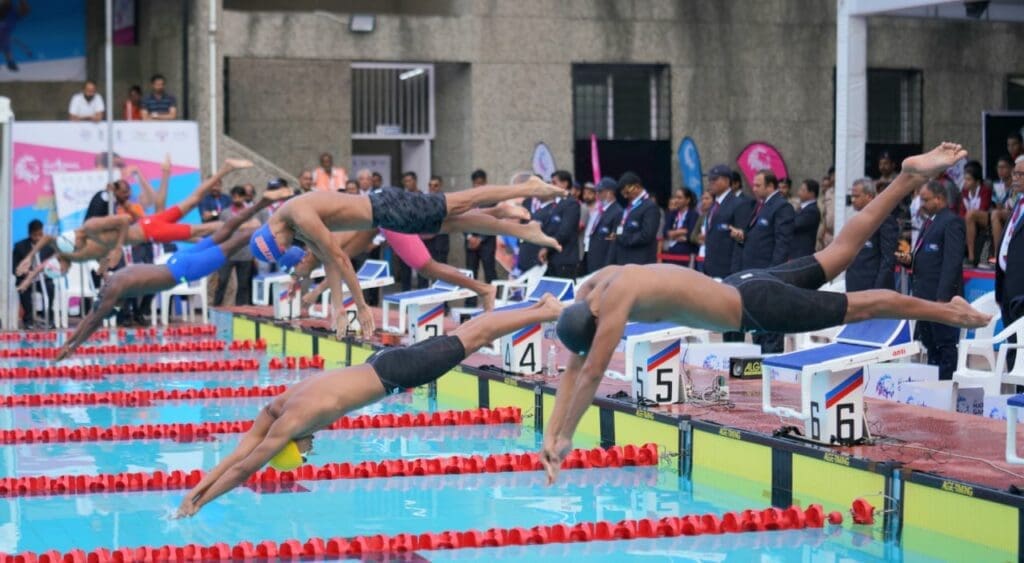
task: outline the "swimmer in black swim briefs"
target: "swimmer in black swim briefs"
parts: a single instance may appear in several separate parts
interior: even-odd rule
[[[338,337],[343,336],[348,324],[346,315],[342,314],[344,292],[341,284],[351,288],[358,319],[364,334],[372,334],[375,321],[358,288],[359,284],[349,258],[333,240],[329,233],[339,231],[363,231],[377,227],[408,234],[425,234],[454,231],[471,232],[486,235],[512,235],[540,245],[557,247],[557,242],[542,232],[539,222],[521,226],[517,221],[502,221],[492,214],[475,208],[518,198],[531,197],[547,200],[566,195],[564,190],[532,177],[524,183],[508,186],[484,186],[456,192],[432,194],[411,193],[389,188],[371,192],[369,196],[324,192],[311,192],[295,198],[276,211],[265,226],[253,233],[254,255],[258,260],[273,262],[288,251],[296,237],[304,240],[312,254],[324,265],[328,287],[331,291],[331,312]]]
[[[541,459],[553,483],[563,459],[571,447],[574,431],[595,393],[628,321],[669,322],[707,330],[788,333],[803,332],[874,318],[901,318],[932,321],[963,327],[985,326],[990,317],[977,311],[959,296],[946,304],[926,301],[886,290],[839,293],[814,291],[847,268],[866,242],[899,203],[913,191],[966,156],[966,151],[956,144],[945,143],[928,153],[905,159],[900,176],[846,224],[828,247],[811,256],[763,270],[751,270],[734,274],[719,283],[695,271],[670,265],[606,267],[586,281],[577,293],[575,303],[564,310],[557,325],[558,336],[573,353],[556,394],[556,401],[545,435]]]
[[[176,253],[164,264],[134,264],[115,272],[104,281],[93,309],[82,321],[59,351],[55,361],[59,361],[67,357],[98,328],[104,319],[114,314],[123,299],[151,294],[173,288],[180,283],[198,280],[218,270],[225,263],[225,258],[249,243],[249,237],[255,225],[248,224],[256,214],[274,202],[291,196],[290,189],[267,190],[260,201],[236,214],[226,221],[212,234],[191,247]]]
[[[376,353],[364,364],[325,372],[305,379],[278,396],[259,413],[252,426],[232,453],[226,457],[187,494],[178,510],[178,517],[192,516],[208,503],[239,485],[286,449],[297,449],[300,455],[312,449],[312,433],[329,426],[346,413],[403,389],[430,383],[454,368],[469,355],[500,337],[527,326],[555,320],[561,311],[562,305],[549,294],[527,309],[485,313],[459,326],[452,335],[435,337],[406,348],[389,348]]]

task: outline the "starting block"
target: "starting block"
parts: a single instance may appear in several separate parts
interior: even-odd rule
[[[275,320],[287,320],[297,318],[301,315],[301,293],[297,292],[290,298],[287,296],[291,286],[291,279],[289,275],[286,281],[275,281],[270,284],[272,295],[272,300],[273,316]]]
[[[388,330],[410,330],[418,320],[418,316],[434,309],[440,304],[442,310],[440,322],[443,323],[443,313],[444,305],[449,302],[473,297],[477,294],[470,290],[438,279],[429,288],[402,292],[384,296],[382,303],[383,311],[383,329]],[[397,326],[390,322],[390,312],[392,307],[397,308],[399,318]],[[473,273],[467,270],[458,270],[469,278],[473,278]],[[444,334],[442,329],[436,334]]]
[[[1024,394],[1018,394],[1008,399],[1006,412],[1007,418],[1006,449],[1005,454],[1007,463],[1018,465],[1024,465],[1024,459],[1017,454],[1016,444],[1017,428],[1020,408],[1024,407]]]
[[[706,343],[709,339],[708,332],[665,322],[659,323],[648,323],[634,322],[626,325],[620,345],[624,348],[626,373],[631,374],[632,390],[631,395],[639,402],[645,401],[659,404],[678,403],[685,401],[684,386],[680,378],[682,344],[688,339]]]
[[[508,372],[522,374],[535,374],[543,371],[543,335],[542,324],[535,324],[521,329],[511,334],[501,337],[499,344],[502,355],[502,369]]]
[[[838,334],[835,343],[785,354],[768,357],[763,360],[766,372],[762,379],[762,408],[764,412],[804,420],[805,437],[826,445],[846,444],[858,441],[864,437],[863,399],[864,369],[868,365],[907,357],[920,351],[919,343],[911,340],[909,321],[876,319],[848,325]],[[773,370],[798,372],[801,389],[801,410],[771,405],[771,387]]]
[[[444,334],[445,303],[433,304],[423,304],[415,303],[408,306],[406,317],[407,321],[407,333],[411,338],[413,343],[420,342],[432,337]]]

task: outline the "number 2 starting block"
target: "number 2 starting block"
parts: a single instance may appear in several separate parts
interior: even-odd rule
[[[911,340],[909,321],[879,319],[846,325],[838,335],[835,343],[765,358],[763,362],[765,373],[762,379],[762,407],[764,412],[804,420],[806,438],[827,445],[843,445],[857,442],[864,437],[864,414],[863,400],[864,366],[907,357],[920,351],[919,343]],[[772,374],[796,372],[801,386],[801,410],[771,405]]]

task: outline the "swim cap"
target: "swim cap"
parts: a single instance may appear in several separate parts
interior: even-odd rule
[[[299,263],[306,256],[306,252],[301,248],[297,246],[292,246],[278,258],[277,263],[286,270],[293,270]]]
[[[585,302],[581,301],[564,308],[556,324],[556,332],[559,338],[569,351],[581,355],[586,355],[591,347],[596,331],[596,319],[590,310],[589,305]]]
[[[74,252],[75,246],[74,242],[74,238],[69,238],[67,234],[63,234],[56,237],[56,245],[59,252],[66,254]]]
[[[275,263],[283,254],[282,250],[275,239],[268,224],[264,224],[252,233],[250,240],[250,248],[256,259],[264,262]]]
[[[304,463],[304,460],[295,441],[289,441],[282,450],[277,453],[269,462],[269,465],[279,471],[288,471],[296,469]]]

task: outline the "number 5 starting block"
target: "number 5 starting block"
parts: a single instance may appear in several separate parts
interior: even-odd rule
[[[681,351],[683,342],[691,339],[706,343],[709,339],[709,332],[665,322],[659,323],[648,323],[634,322],[626,325],[620,345],[625,349],[626,374],[632,374],[632,397],[639,402],[644,401],[660,404],[677,403],[685,401],[684,387],[680,375]]]
[[[805,436],[811,440],[827,445],[849,444],[861,440],[864,435],[863,396],[864,366],[907,357],[920,351],[919,343],[911,340],[909,322],[904,320],[884,320],[880,319],[846,325],[838,335],[835,343],[765,358],[763,362],[765,373],[762,379],[762,407],[764,412],[804,420]],[[771,405],[771,385],[773,376],[782,378],[794,373],[801,386],[801,410]]]

